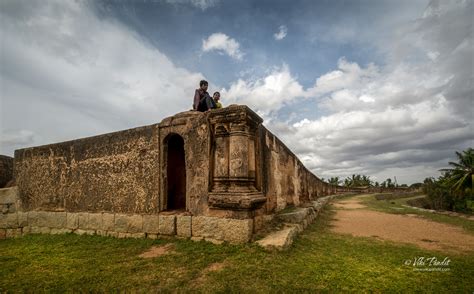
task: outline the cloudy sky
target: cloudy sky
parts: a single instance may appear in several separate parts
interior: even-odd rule
[[[0,5],[0,40],[1,44],[0,75],[0,154],[12,156],[15,149],[105,133],[158,122],[165,117],[191,108],[194,90],[202,78],[210,81],[210,92],[221,91],[223,104],[247,104],[265,119],[265,125],[285,142],[314,173],[321,177],[346,176],[361,172],[379,181],[396,176],[399,183],[413,183],[439,174],[438,170],[455,158],[453,151],[473,147],[474,87],[473,1],[377,0],[332,1],[284,0],[132,0],[82,1],[62,0],[1,0]]]

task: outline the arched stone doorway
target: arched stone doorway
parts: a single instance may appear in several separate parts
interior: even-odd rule
[[[166,210],[186,210],[186,175],[185,162],[184,141],[182,137],[176,134],[170,134],[166,141],[167,146],[167,187]]]

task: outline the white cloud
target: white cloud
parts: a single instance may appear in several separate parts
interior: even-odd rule
[[[220,1],[221,0],[165,0],[169,3],[174,4],[190,4],[204,11],[208,9],[209,8],[216,6]]]
[[[216,51],[222,54],[224,53],[237,60],[242,60],[243,54],[240,50],[240,45],[237,41],[222,33],[215,33],[210,35],[207,39],[202,41],[202,50],[205,52]]]
[[[266,115],[273,111],[280,109],[285,103],[289,103],[304,94],[303,87],[292,76],[287,65],[283,65],[281,68],[277,68],[264,78],[249,81],[245,81],[241,79],[231,85],[229,89],[224,89],[220,91],[227,104],[233,103],[242,104],[246,104],[260,113]]]
[[[373,176],[382,181],[389,177],[397,176],[399,183],[421,181],[424,177],[439,175],[438,170],[454,157],[454,151],[472,147],[474,140],[472,133],[474,106],[471,99],[474,95],[473,64],[472,54],[474,46],[468,11],[472,10],[472,2],[464,1],[454,5],[444,6],[416,21],[416,25],[404,34],[386,50],[399,53],[398,47],[409,48],[382,67],[371,64],[364,66],[340,58],[336,69],[320,76],[311,87],[304,89],[285,67],[274,71],[265,77],[251,81],[240,80],[227,90],[228,97],[235,101],[248,104],[270,117],[266,124],[302,159],[306,166],[320,176],[348,176],[353,173],[362,173]],[[301,118],[288,127],[275,112],[286,103],[297,102],[299,97],[317,102],[318,108],[326,111],[326,115],[318,118]],[[280,85],[279,90],[268,91],[272,84]],[[454,36],[443,33],[453,31]]]
[[[454,151],[473,145],[473,116],[474,111],[473,41],[471,21],[472,0],[437,6],[433,1],[424,16],[399,30],[399,36],[387,34],[382,41],[392,38],[392,42],[382,42],[389,58],[384,65],[364,65],[341,58],[335,69],[315,79],[314,85],[305,89],[286,65],[275,68],[260,78],[240,79],[221,91],[225,104],[238,103],[247,104],[264,117],[266,123],[317,175],[325,177],[364,173],[382,180],[395,175],[400,182],[412,182],[437,174],[437,170],[453,159]],[[176,66],[167,57],[124,26],[109,19],[99,19],[88,6],[89,2],[57,1],[44,2],[18,1],[0,1],[2,52],[0,71],[1,93],[1,153],[12,155],[13,149],[107,132],[155,122],[162,117],[191,107],[193,90],[204,76]],[[218,51],[239,61],[244,57],[236,40],[217,32],[203,42],[202,51]],[[279,109],[305,99],[325,112],[323,117],[292,118],[290,124],[278,117]],[[353,35],[340,32],[340,36]]]
[[[7,131],[9,130],[3,130],[2,135],[1,142],[5,144],[12,145],[25,145],[30,144],[34,142],[34,134],[32,131],[28,130],[21,129],[16,131],[12,132]]]
[[[192,93],[204,76],[175,66],[167,57],[124,26],[109,19],[99,19],[89,6],[89,1],[0,1],[2,48],[0,73],[2,107],[0,153],[11,154],[15,148],[61,141],[154,123],[162,117],[192,108]]]
[[[287,35],[288,30],[286,26],[285,25],[281,25],[279,28],[279,31],[276,33],[274,35],[275,40],[279,40],[277,41],[284,39]]]
[[[365,85],[371,81],[379,73],[379,69],[373,64],[369,64],[367,68],[362,68],[356,63],[349,62],[344,58],[340,58],[338,62],[338,70],[327,73],[318,78],[315,83],[314,87],[308,89],[308,96],[317,96],[357,85]]]

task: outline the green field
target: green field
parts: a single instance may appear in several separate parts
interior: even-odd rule
[[[332,233],[329,229],[335,211],[329,205],[313,224],[299,236],[289,250],[282,252],[267,252],[254,245],[216,245],[206,242],[172,239],[149,240],[143,239],[117,239],[99,236],[55,235],[32,235],[20,238],[0,241],[0,291],[75,291],[134,290],[176,292],[291,292],[308,291],[312,292],[341,291],[472,293],[474,288],[474,254],[456,254],[424,250],[417,247],[368,238],[359,238]],[[405,260],[412,260],[418,257],[436,257],[439,261],[447,257],[451,260],[446,271],[415,271],[413,266],[405,265]],[[140,254],[151,247],[168,243],[174,244],[174,250],[169,254],[153,258],[140,258]],[[371,205],[375,207],[388,204],[380,202]]]

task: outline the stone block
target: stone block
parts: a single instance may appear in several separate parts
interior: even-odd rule
[[[317,212],[321,211],[321,210],[327,202],[327,198],[319,198],[318,200],[314,201],[312,201],[313,207]]]
[[[42,217],[43,212],[37,211],[31,211],[29,212],[28,213],[28,222],[29,226],[36,227],[45,226],[41,223],[43,218],[45,217]],[[41,214],[41,218],[40,216]]]
[[[65,228],[66,226],[66,212],[51,212],[47,214],[48,226],[48,227],[53,228]]]
[[[287,227],[290,227],[295,228],[298,233],[300,233],[304,231],[303,225],[301,224],[287,224]]]
[[[7,212],[10,213],[15,213],[17,211],[16,206],[16,204],[12,204],[7,206],[8,207]]]
[[[17,213],[12,213],[14,214],[0,214],[0,228],[7,229],[13,228],[17,228],[18,226],[18,217]]]
[[[203,237],[207,239],[212,239],[226,241],[232,243],[245,243],[250,241],[253,231],[253,219],[234,219],[213,217],[201,216],[192,217],[192,233],[193,237]]]
[[[122,233],[127,232],[128,228],[128,219],[127,215],[120,214],[116,214],[115,216],[114,223],[114,227],[116,232]]]
[[[17,228],[13,229],[6,229],[6,238],[12,238],[21,236],[21,228]]]
[[[289,247],[292,243],[297,234],[297,229],[294,227],[286,227],[278,231],[273,232],[266,236],[262,239],[256,242],[258,244],[263,247],[267,249],[272,249],[283,250]]]
[[[142,215],[131,215],[129,219],[129,223],[128,232],[131,233],[143,233],[143,219]]]
[[[31,228],[30,226],[26,226],[22,228],[22,234],[25,235],[30,233],[31,232]]]
[[[43,227],[31,226],[30,229],[30,233],[35,234],[49,234],[51,230],[51,229],[47,227]]]
[[[153,239],[153,240],[158,238],[158,235],[156,234],[148,234],[147,232],[146,237],[149,239]]]
[[[286,213],[282,213],[277,215],[278,219],[279,219],[284,222],[289,223],[302,223],[308,214],[308,208],[299,208],[294,211]]]
[[[225,221],[220,222],[219,229],[224,232],[223,236],[224,236],[223,240],[232,243],[245,243],[249,242],[252,236],[253,230],[253,219],[245,219],[241,220],[235,219],[222,219]]]
[[[25,227],[29,225],[28,222],[28,213],[26,212],[19,212],[17,213],[18,217],[18,226],[21,227]]]
[[[156,234],[160,233],[159,232],[159,216],[157,215],[143,215],[143,231],[147,233]]]
[[[39,229],[40,231],[40,227],[32,226],[27,227],[29,228],[29,233],[32,234],[38,234],[40,233]]]
[[[87,228],[85,229],[94,230],[98,230],[102,229],[102,213],[89,213],[88,217]]]
[[[103,213],[102,216],[102,225],[101,229],[107,231],[113,231],[114,229],[115,215],[111,213]]]
[[[202,237],[193,237],[195,236],[191,237],[191,240],[195,242],[199,242],[204,240],[204,238]]]
[[[64,228],[66,225],[66,212],[59,212],[39,211],[32,211],[28,213],[28,223],[32,226],[40,227],[59,228]]]
[[[32,211],[28,212],[28,222],[29,226],[34,227],[39,227],[41,222],[39,216],[41,212],[35,211]]]
[[[5,214],[7,214],[9,211],[9,205],[7,204],[0,204],[0,213]]]
[[[211,238],[205,238],[204,240],[211,243],[215,245],[219,245],[223,244],[224,241],[220,240],[218,240]]]
[[[19,200],[18,193],[18,187],[16,186],[13,187],[0,189],[0,204],[15,204],[17,200],[18,198]]]
[[[146,237],[146,234],[144,233],[129,233],[129,237],[132,238],[137,238],[135,239],[144,238]]]
[[[89,213],[81,212],[82,213],[77,213],[78,223],[78,228],[83,229],[81,230],[85,230],[89,227],[88,226]]]
[[[115,217],[115,231],[121,233],[136,233],[143,232],[143,217],[140,215],[130,215],[116,214]]]
[[[194,216],[192,223],[192,233],[193,237],[211,238],[218,239],[222,239],[223,232],[219,231],[218,218],[213,217],[201,216]]]
[[[192,235],[192,217],[190,216],[178,215],[176,218],[176,232],[177,236],[190,238]]]
[[[254,217],[254,230],[257,231],[258,231],[264,228],[270,223],[271,223],[274,217],[273,213],[269,215],[262,215]]]
[[[176,233],[176,216],[172,215],[160,215],[159,218],[159,234],[166,235],[175,235]]]
[[[303,228],[306,228],[309,224],[309,220],[308,219],[304,219],[302,223]]]
[[[66,215],[66,228],[72,229],[73,230],[78,228],[79,226],[79,222],[78,213],[71,213],[67,212]]]

